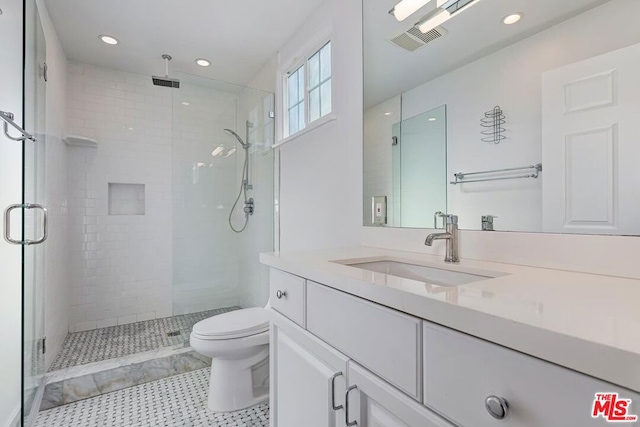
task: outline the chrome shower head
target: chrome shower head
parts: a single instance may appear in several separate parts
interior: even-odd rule
[[[166,72],[164,77],[158,76],[152,76],[152,81],[155,86],[159,86],[180,89],[180,82],[178,79],[174,79],[169,77],[169,63],[173,58],[167,54],[163,54],[162,57],[165,62],[165,70]]]
[[[224,129],[224,132],[228,135],[234,136],[238,141],[244,149],[248,149],[250,146],[249,144],[245,143],[243,139],[234,131],[230,129]]]

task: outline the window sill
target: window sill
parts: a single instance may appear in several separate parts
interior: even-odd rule
[[[294,140],[315,130],[325,125],[338,119],[335,113],[331,113],[315,121],[308,126],[304,129],[290,136],[279,141],[273,145],[273,148],[278,148],[284,145],[289,142]]]

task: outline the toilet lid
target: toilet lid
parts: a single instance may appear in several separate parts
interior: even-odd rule
[[[197,335],[212,339],[235,338],[240,338],[268,331],[269,329],[269,318],[267,310],[263,308],[250,308],[230,312],[218,315],[204,320],[194,325],[193,332]]]

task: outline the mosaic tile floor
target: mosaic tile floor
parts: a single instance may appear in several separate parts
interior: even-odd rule
[[[66,339],[61,350],[49,371],[54,371],[84,364],[112,359],[165,347],[175,346],[188,342],[190,332],[194,324],[209,317],[238,309],[241,307],[230,307],[197,313],[147,321],[69,334]],[[179,335],[169,337],[167,332],[180,331]]]
[[[211,427],[265,427],[269,425],[269,408],[267,403],[238,412],[213,414],[206,407],[210,369],[207,368],[103,395],[39,413],[35,427]]]

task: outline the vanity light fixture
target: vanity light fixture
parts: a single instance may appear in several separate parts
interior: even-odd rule
[[[103,34],[99,36],[100,40],[107,44],[112,45],[116,45],[120,42],[114,37],[109,35]]]
[[[521,13],[515,13],[513,14],[507,15],[507,16],[503,18],[502,22],[506,25],[512,25],[518,22],[523,18],[523,14]]]
[[[445,9],[437,9],[432,12],[423,18],[417,25],[418,29],[425,34],[439,26],[443,24],[450,19],[452,15]]]
[[[196,64],[202,67],[207,67],[211,64],[209,60],[203,58],[199,58],[195,60],[195,62]]]
[[[448,21],[452,17],[478,3],[481,0],[438,0],[438,7],[419,21],[416,25],[421,32],[425,34]]]
[[[417,11],[432,1],[430,0],[402,0],[392,9],[388,12],[392,15],[399,21],[403,21]],[[449,0],[437,0],[437,7],[441,6]]]

